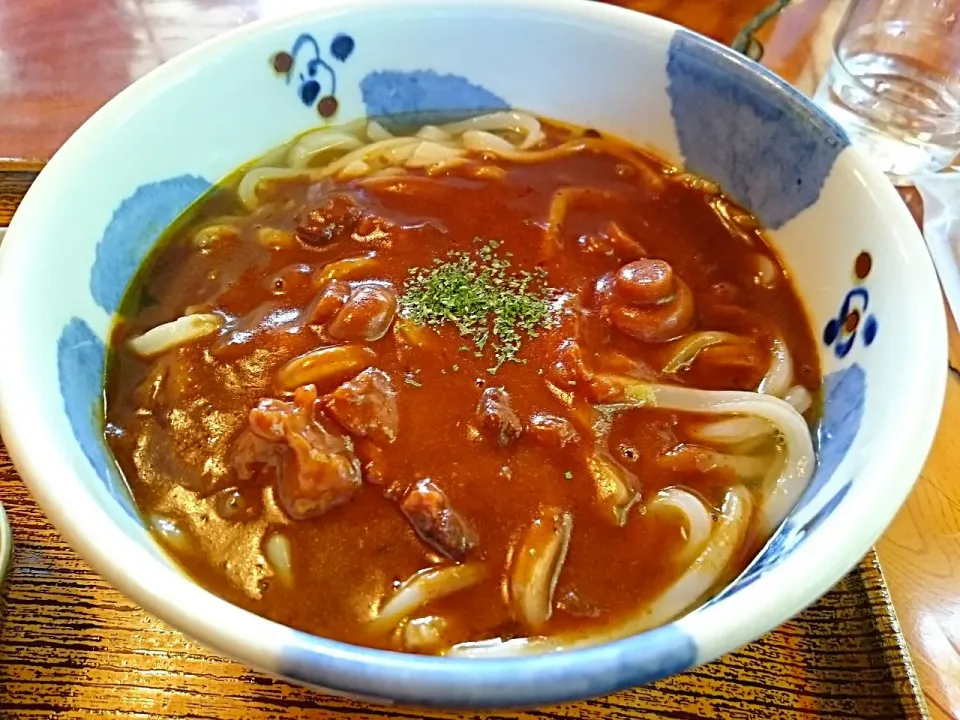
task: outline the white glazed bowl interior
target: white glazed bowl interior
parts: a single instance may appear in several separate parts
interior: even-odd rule
[[[294,681],[385,701],[452,706],[536,705],[606,693],[685,670],[759,637],[819,597],[859,560],[894,515],[922,466],[936,427],[945,384],[945,322],[937,281],[916,227],[891,185],[851,148],[840,130],[770,73],[717,45],[651,17],[581,0],[488,0],[331,0],[302,15],[258,23],[215,40],[166,64],[111,101],[75,134],[43,171],[16,214],[0,255],[0,334],[7,350],[0,355],[0,418],[4,438],[25,480],[55,525],[93,567],[146,609],[230,657]],[[767,225],[806,304],[821,345],[826,398],[818,471],[805,496],[751,570],[712,602],[662,629],[589,649],[525,659],[475,661],[411,656],[353,647],[300,633],[255,616],[213,596],[182,575],[149,538],[98,435],[104,344],[120,295],[161,230],[208,187],[235,167],[323,121],[316,105],[327,96],[336,97],[336,122],[385,113],[438,110],[479,111],[511,106],[615,133],[717,180]],[[282,50],[294,56],[290,83],[275,72],[271,60]],[[873,261],[866,277],[856,277],[854,263],[863,252]],[[861,319],[856,331],[844,330],[842,320],[855,308]]]

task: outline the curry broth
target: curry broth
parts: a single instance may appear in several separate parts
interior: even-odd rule
[[[795,382],[816,393],[820,377],[816,345],[801,302],[775,254],[748,221],[732,232],[710,202],[746,213],[650,156],[606,137],[618,152],[579,152],[531,163],[515,163],[487,154],[433,175],[414,169],[397,178],[271,182],[264,193],[267,210],[252,218],[233,194],[240,175],[229,177],[173,227],[132,285],[112,339],[114,354],[106,378],[106,437],[144,515],[177,526],[163,543],[190,576],[213,592],[255,613],[317,635],[368,646],[399,649],[395,634],[371,631],[369,621],[400,583],[424,567],[451,561],[422,541],[398,507],[398,498],[420,479],[431,478],[476,532],[476,544],[465,556],[487,570],[480,584],[436,601],[420,612],[445,617],[455,642],[529,634],[510,609],[508,567],[522,537],[544,505],[562,508],[574,518],[570,544],[553,597],[553,615],[536,633],[586,632],[609,625],[655,597],[681,573],[674,556],[684,544],[684,526],[668,514],[644,513],[643,502],[670,485],[692,489],[716,511],[731,480],[728,469],[666,465],[660,459],[690,439],[700,416],[650,408],[628,409],[613,420],[603,448],[631,478],[640,496],[621,527],[597,507],[598,490],[589,465],[595,442],[579,424],[580,440],[561,447],[546,447],[525,432],[505,446],[477,430],[477,406],[485,388],[505,388],[520,419],[544,413],[568,419],[572,410],[546,383],[564,340],[575,336],[585,357],[643,378],[709,389],[755,390],[766,372],[773,335],[780,334],[794,358]],[[684,371],[665,376],[666,345],[631,338],[594,312],[559,313],[553,326],[523,337],[516,361],[505,361],[494,373],[491,347],[479,353],[449,324],[429,328],[437,337],[431,351],[406,351],[393,331],[370,343],[370,365],[387,373],[395,388],[399,425],[395,441],[375,449],[362,440],[355,447],[365,470],[373,452],[381,478],[366,481],[349,500],[314,518],[291,520],[271,492],[272,472],[241,481],[235,468],[235,443],[260,399],[291,397],[277,385],[276,373],[285,363],[330,341],[304,320],[319,291],[315,279],[331,262],[366,255],[375,261],[350,282],[373,281],[402,295],[412,268],[426,268],[456,252],[472,256],[495,240],[494,256],[543,279],[567,308],[589,307],[598,278],[617,271],[627,258],[605,242],[611,221],[651,257],[665,260],[692,291],[696,313],[688,332],[717,329],[751,337],[759,349],[732,360],[710,347]],[[317,207],[334,195],[345,197],[368,218],[379,218],[380,238],[268,249],[256,241],[258,225],[296,234],[305,208]],[[146,361],[127,349],[127,340],[186,313],[190,307],[221,314],[228,322],[219,332]],[[260,552],[263,534],[280,529],[290,541],[293,585],[280,581]],[[559,252],[544,253],[551,201],[558,190],[574,186],[594,189],[571,202],[558,233]],[[196,230],[214,221],[237,227],[238,236],[197,249]],[[583,131],[545,122],[546,147],[556,146]],[[757,283],[757,256],[768,259],[778,275],[772,288]],[[729,576],[755,553],[758,537],[740,551]],[[662,181],[655,183],[623,159],[625,154]],[[316,388],[321,396],[336,389],[340,380]],[[501,168],[503,172],[476,173],[477,166]]]

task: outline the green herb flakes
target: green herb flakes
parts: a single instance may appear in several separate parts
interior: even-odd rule
[[[564,475],[565,479],[569,481],[573,479],[573,473],[570,471],[566,471]]]
[[[454,324],[463,338],[472,340],[475,356],[480,357],[489,344],[496,362],[489,370],[493,374],[506,362],[523,362],[518,356],[523,337],[536,337],[538,329],[552,327],[555,323],[550,301],[557,291],[545,285],[545,271],[509,273],[511,263],[494,252],[501,246],[499,242],[492,240],[480,246],[474,253],[448,252],[449,260],[436,259],[432,268],[411,268],[400,302],[402,315],[415,323],[430,325]],[[459,350],[465,351],[470,348],[464,344]]]

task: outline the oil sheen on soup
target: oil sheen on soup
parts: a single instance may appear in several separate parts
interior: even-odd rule
[[[373,121],[309,132],[228,178],[175,222],[132,285],[116,324],[106,382],[106,438],[155,537],[195,581],[233,603],[294,628],[350,643],[409,652],[483,657],[554,649],[634,633],[669,621],[698,606],[742,570],[797,500],[815,467],[811,431],[820,375],[813,335],[791,281],[755,220],[715,186],[612,137],[515,112],[502,112],[438,126],[408,127]]]

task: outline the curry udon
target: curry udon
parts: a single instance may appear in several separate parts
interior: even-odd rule
[[[757,222],[709,181],[686,173],[612,137],[511,111],[396,133],[375,121],[310,132],[230,176],[175,223],[132,284],[114,332],[106,386],[106,436],[144,516],[163,545],[198,583],[240,606],[296,628],[346,642],[421,653],[479,656],[546,650],[637,632],[688,612],[741,571],[792,507],[812,473],[811,406],[821,380],[815,346],[801,303]]]

